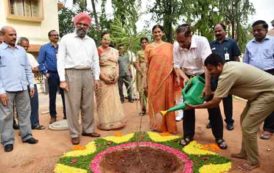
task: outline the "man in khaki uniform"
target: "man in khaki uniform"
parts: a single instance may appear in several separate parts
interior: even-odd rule
[[[207,57],[204,63],[207,69],[210,74],[219,78],[217,88],[214,95],[214,98],[210,101],[200,105],[190,105],[188,109],[199,108],[210,108],[218,106],[222,99],[228,95],[228,94],[232,94],[238,96],[247,100],[246,106],[241,115],[240,121],[242,129],[242,145],[240,153],[231,155],[232,157],[240,159],[245,159],[248,161],[240,166],[240,169],[247,171],[249,171],[258,167],[259,167],[259,158],[257,142],[257,134],[260,125],[274,109],[273,105],[274,99],[274,77],[270,74],[250,65],[238,62],[228,62],[224,65],[224,60],[216,54],[212,54]]]

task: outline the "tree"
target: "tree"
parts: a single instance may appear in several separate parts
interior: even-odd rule
[[[252,3],[248,0],[219,0],[219,4],[220,14],[224,17],[224,21],[230,26],[230,31],[231,37],[237,40],[241,50],[243,50],[247,41],[247,31],[244,25],[246,25],[248,20],[248,16],[254,13],[256,11],[255,10]]]
[[[137,33],[136,28],[136,24],[139,18],[138,11],[140,8],[140,4],[135,0],[112,0],[112,6],[114,10],[114,20],[120,20],[122,26],[126,27],[132,31],[133,33]]]
[[[93,11],[93,13],[89,10],[87,8],[87,0],[73,0],[73,8],[71,9],[69,9],[65,7],[59,11],[58,18],[59,16],[59,23],[60,35],[62,36],[68,33],[73,32],[74,28],[72,21],[72,18],[77,14],[81,12],[85,12],[89,13],[90,16],[92,16],[97,12],[94,13]],[[98,44],[98,41],[100,38],[99,23],[96,23],[96,21],[94,25],[92,22],[91,27],[90,31],[89,29],[88,35],[92,37]],[[94,2],[95,4],[95,0],[93,0]],[[98,19],[94,19],[98,21]],[[97,15],[98,14],[94,15],[97,16]],[[96,11],[96,9],[94,10]]]
[[[58,12],[59,23],[60,37],[61,37],[66,34],[69,33],[71,33],[73,31],[74,27],[72,23],[72,18],[75,14],[72,10],[65,7]]]
[[[213,0],[199,0],[195,1],[183,0],[184,8],[184,18],[187,23],[191,23],[193,27],[194,31],[196,31],[203,36],[207,37],[210,40],[214,39],[213,38],[213,29],[214,25],[222,20],[222,16],[221,16],[217,14],[218,10],[218,2],[217,2]]]
[[[111,27],[111,39],[113,44],[117,46],[118,45],[123,45],[129,50],[135,53],[139,50],[140,50],[140,46],[139,41],[141,37],[147,35],[147,33],[146,31],[142,32],[136,34],[132,28],[129,28],[131,26],[126,27],[124,26],[121,20],[115,19],[112,24]]]
[[[169,42],[173,42],[173,27],[176,23],[180,17],[182,13],[184,5],[183,7],[183,5],[182,0],[156,0],[153,7],[148,11],[152,13],[153,13],[155,18],[157,22],[159,22],[163,21],[163,25],[166,37],[166,40]]]

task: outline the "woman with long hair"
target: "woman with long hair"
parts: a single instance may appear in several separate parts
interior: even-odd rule
[[[102,130],[111,130],[123,128],[126,124],[125,116],[124,114],[122,105],[120,100],[117,81],[118,81],[119,74],[118,63],[118,59],[119,55],[117,50],[111,47],[110,46],[110,34],[107,32],[103,32],[101,38],[101,45],[98,49],[99,56],[100,70],[100,87],[96,91],[97,108],[98,114],[98,128]]]
[[[145,55],[147,62],[147,83],[148,89],[147,87],[148,95],[148,112],[150,119],[150,126],[151,130],[162,132],[168,132],[173,134],[177,134],[177,130],[175,118],[175,113],[173,112],[168,113],[163,117],[162,124],[155,125],[156,118],[156,114],[163,110],[166,110],[171,107],[175,106],[175,94],[174,87],[175,81],[173,69],[173,48],[172,44],[163,41],[162,38],[164,36],[163,27],[160,25],[155,25],[152,29],[152,33],[154,40],[151,44],[147,45],[145,51]]]

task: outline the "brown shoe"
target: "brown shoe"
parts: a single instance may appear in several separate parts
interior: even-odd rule
[[[74,137],[76,138],[71,138],[71,141],[73,145],[78,145],[80,142],[80,138],[78,137]]]
[[[95,132],[91,133],[84,133],[83,131],[82,136],[96,137],[100,137],[101,135]]]
[[[51,117],[49,124],[51,124],[55,122],[56,122],[56,117]]]

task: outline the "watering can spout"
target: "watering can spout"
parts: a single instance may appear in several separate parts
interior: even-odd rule
[[[175,111],[180,110],[184,110],[186,108],[186,104],[184,102],[182,103],[177,105],[173,107],[172,107],[165,111],[163,111],[159,112],[163,115],[167,114],[166,113]]]
[[[205,82],[204,78],[200,77],[202,76],[197,75],[189,80],[184,87],[182,91],[182,94],[184,102],[172,107],[165,111],[161,111],[161,113],[163,116],[168,112],[176,111],[179,110],[183,110],[186,108],[187,104],[192,105],[196,105],[201,104],[204,102],[204,98],[202,97],[201,96],[204,88]]]

